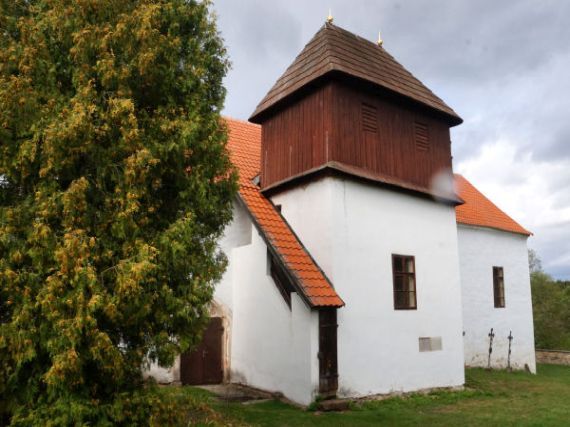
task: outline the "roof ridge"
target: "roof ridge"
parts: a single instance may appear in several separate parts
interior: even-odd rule
[[[359,40],[362,41],[372,44],[375,47],[381,49],[386,52],[386,51],[382,46],[377,43],[370,40],[362,36],[352,32],[344,28],[333,23],[327,23],[334,29],[336,29],[341,31],[352,37],[354,37]]]
[[[436,98],[446,107],[453,111],[450,107],[446,105],[444,101],[438,96],[428,87],[424,84],[416,77],[400,62],[382,46],[381,46],[374,42],[334,24],[330,24],[335,28],[340,30],[348,35],[352,36],[358,39],[363,42],[370,44],[377,48],[380,53],[387,56],[389,60],[402,69],[413,80],[419,83],[422,88],[427,90],[430,94]]]
[[[242,123],[247,125],[251,125],[252,127],[261,128],[261,125],[248,121],[250,120],[245,119],[241,119],[229,116],[230,115],[222,115],[221,118],[227,121],[230,121]]]

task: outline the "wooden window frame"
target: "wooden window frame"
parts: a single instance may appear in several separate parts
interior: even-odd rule
[[[393,288],[394,308],[396,310],[417,310],[417,289],[416,272],[415,257],[410,255],[392,254],[392,264]],[[398,290],[396,287],[397,277],[405,277],[409,279],[410,275],[413,279],[413,291],[409,290]],[[406,293],[408,294],[413,293],[414,298],[413,302],[413,306],[409,305],[398,305],[397,293]],[[411,259],[413,271],[412,272],[398,271],[396,269],[396,261],[398,258],[402,258],[402,265],[407,265],[407,260]],[[410,298],[405,299],[409,304]]]
[[[493,290],[494,308],[505,308],[506,306],[505,290],[504,281],[504,268],[499,266],[493,266]]]

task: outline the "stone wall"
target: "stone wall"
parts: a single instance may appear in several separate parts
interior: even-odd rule
[[[537,363],[554,364],[562,365],[566,365],[570,366],[570,351],[562,351],[544,350],[540,350],[536,349],[536,359]]]

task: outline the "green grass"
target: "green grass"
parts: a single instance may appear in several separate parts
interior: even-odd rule
[[[270,426],[355,426],[380,424],[390,426],[570,426],[570,367],[547,365],[539,365],[537,376],[521,372],[489,371],[481,369],[470,369],[466,371],[466,390],[458,392],[437,392],[426,395],[419,394],[378,401],[371,401],[355,404],[351,410],[343,413],[324,413],[305,411],[276,401],[245,405],[237,403],[223,403],[207,398],[210,407],[217,412],[222,423],[237,425]],[[204,398],[205,394],[201,391],[199,395]]]

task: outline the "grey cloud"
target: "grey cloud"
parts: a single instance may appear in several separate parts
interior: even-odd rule
[[[226,37],[231,49],[236,53],[239,48],[239,53],[256,62],[261,62],[274,54],[285,56],[293,54],[301,42],[300,35],[301,24],[299,18],[295,16],[280,2],[270,2],[259,0],[251,1],[221,1],[216,4],[219,9],[219,18],[222,34]],[[236,61],[242,58],[236,57]]]
[[[564,158],[570,158],[570,102],[567,110],[569,115],[563,122],[555,122],[549,121],[551,128],[549,133],[544,132],[536,135],[533,142],[537,145],[529,148],[534,152],[536,160],[550,160],[555,161]]]
[[[536,250],[543,261],[543,268],[555,277],[564,280],[570,280],[570,270],[567,263],[570,262],[570,221],[566,221],[546,227],[539,228],[533,231],[536,237],[531,237],[529,241],[529,246]]]
[[[225,81],[228,92],[225,112],[233,117],[246,119],[257,104],[296,55],[302,45],[301,22],[299,17],[291,13],[288,8],[283,7],[284,3],[258,0],[239,1],[225,0],[216,2],[215,7],[218,14],[218,25],[228,49],[232,67]]]
[[[548,177],[548,186],[547,190],[552,202],[552,207],[555,209],[562,209],[570,207],[570,166],[569,162],[564,162],[557,162],[562,167],[554,167],[556,163],[548,162],[543,162],[551,171]],[[559,223],[556,228],[564,226],[568,227],[570,231],[570,223]]]
[[[566,41],[569,37],[570,31],[563,20],[570,12],[570,4],[559,2],[541,2],[538,8],[536,1],[458,1],[452,2],[439,0],[434,2],[419,2],[425,7],[417,8],[418,2],[407,2],[409,14],[402,27],[415,29],[404,38],[406,52],[402,51],[402,57],[409,58],[411,65],[416,63],[435,79],[447,79],[461,83],[480,84],[489,79],[494,81],[524,72],[532,71],[558,52],[566,50]]]

